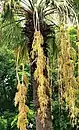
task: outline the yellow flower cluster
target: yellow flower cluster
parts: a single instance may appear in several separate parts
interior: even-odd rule
[[[20,130],[26,130],[27,118],[26,113],[27,115],[28,109],[29,108],[25,105],[26,99],[26,86],[23,84],[24,85],[18,84],[17,87],[18,92],[16,93],[15,98],[15,106],[18,105],[19,107],[18,106],[19,112],[17,125],[19,129],[20,127]]]
[[[38,113],[40,117],[40,119],[43,125],[44,125],[44,121],[46,117],[46,111],[48,103],[48,96],[46,94],[46,90],[48,86],[48,79],[46,79],[44,72],[44,71],[46,68],[46,57],[44,56],[43,47],[42,49],[43,41],[43,37],[40,32],[41,31],[36,31],[34,34],[34,38],[32,46],[33,51],[32,49],[32,57],[33,59],[35,55],[36,59],[36,69],[34,73],[35,80],[37,80],[38,86],[38,90],[37,94],[38,92],[39,104],[40,106],[38,110]]]
[[[76,45],[78,46],[78,87],[79,85],[79,27],[77,27],[77,41]]]
[[[18,64],[19,56],[19,51],[17,51],[17,58],[16,69],[16,73],[18,82],[17,87],[17,92],[16,93],[14,101],[15,99],[15,106],[19,105],[18,106],[19,114],[18,113],[18,118],[17,127],[21,130],[26,130],[28,120],[27,119],[27,113],[29,109],[28,108],[26,104],[26,99],[27,87],[28,81],[24,71],[24,65],[22,62],[21,65],[18,65],[19,63]],[[18,71],[20,66],[22,67],[21,77],[20,75],[19,77],[19,72]]]
[[[72,55],[72,51],[75,51],[72,48],[72,46],[70,42],[70,40],[68,36],[65,28],[64,25],[61,25],[60,30],[60,49],[58,61],[59,63],[59,85],[61,92],[59,93],[63,93],[60,95],[62,96],[61,99],[65,99],[66,103],[66,108],[69,109],[70,116],[73,124],[74,123],[76,122],[76,119],[75,119],[78,112],[78,110],[75,103],[76,103],[76,93],[77,83],[76,79],[74,75],[74,65],[75,61],[73,60],[76,58],[73,58],[77,55],[74,53],[73,52],[74,56]]]

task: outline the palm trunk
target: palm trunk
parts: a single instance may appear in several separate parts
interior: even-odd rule
[[[46,117],[44,124],[45,122],[45,126],[44,128],[41,122],[40,118],[38,114],[38,111],[39,105],[37,91],[38,87],[37,83],[34,79],[34,75],[35,65],[34,63],[31,67],[31,79],[33,87],[33,96],[34,104],[36,115],[35,119],[36,117],[36,130],[53,130],[52,126],[51,113],[51,109],[50,96],[49,99],[49,104],[47,110],[47,119]],[[31,59],[31,61],[32,61],[32,60]]]
[[[36,67],[36,63],[34,61],[35,59],[32,60],[31,54],[32,48],[32,44],[34,36],[34,30],[35,32],[34,28],[33,21],[33,16],[32,14],[28,15],[28,19],[31,19],[27,21],[29,22],[26,22],[26,27],[25,25],[24,31],[27,38],[28,36],[29,42],[27,46],[28,46],[28,51],[30,60],[30,64],[31,78],[31,82],[33,89],[33,95],[34,105],[36,116],[35,115],[36,123],[36,130],[53,130],[52,127],[51,111],[51,110],[50,95],[48,90],[45,91],[47,91],[46,93],[48,94],[49,98],[49,102],[47,108],[47,112],[46,110],[47,119],[46,117],[44,124],[45,122],[45,127],[43,127],[43,126],[40,119],[38,112],[38,108],[40,107],[39,104],[37,92],[38,88],[38,86],[37,82],[34,78],[34,74]],[[46,26],[46,29],[44,26],[43,29],[41,25],[40,27],[42,28],[41,30],[42,34],[45,34],[43,35],[44,39],[44,43],[46,39],[47,38],[46,35],[47,35],[49,30],[50,30],[49,27]],[[43,46],[44,52],[45,50],[44,54],[46,51],[46,47],[45,45],[47,44],[44,44]],[[47,77],[46,75],[48,74],[45,74],[46,78]],[[46,71],[47,73],[47,70]]]

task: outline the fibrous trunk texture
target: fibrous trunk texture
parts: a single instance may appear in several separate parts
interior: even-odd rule
[[[35,115],[36,121],[36,130],[53,130],[52,127],[51,113],[51,109],[50,96],[50,95],[48,88],[50,87],[45,85],[47,84],[44,84],[44,88],[46,89],[45,92],[48,98],[48,102],[46,108],[47,108],[45,112],[46,113],[46,117],[48,118],[44,118],[43,122],[44,120],[43,124],[40,117],[41,114],[38,113],[38,109],[40,109],[40,105],[39,101],[38,90],[39,82],[38,82],[36,77],[36,80],[34,75],[36,68],[37,70],[37,56],[38,55],[34,54],[34,58],[32,60],[32,54],[33,46],[32,46],[34,38],[34,33],[35,29],[34,31],[33,19],[33,15],[31,13],[29,16],[28,14],[28,19],[31,19],[26,22],[26,27],[25,25],[24,31],[26,38],[30,39],[29,40],[28,44],[27,44],[30,61],[30,65],[31,77],[31,83],[33,87],[33,97],[35,110],[36,116]],[[44,42],[43,46],[42,44],[41,47],[42,45],[42,50],[44,54],[44,56],[46,56],[47,57],[45,53],[46,53],[46,43],[45,45],[46,36],[49,30],[49,26],[48,28],[47,25],[43,26],[45,25],[39,27],[42,29],[40,29],[44,39],[43,43]],[[47,70],[45,67],[44,72],[44,77],[48,79],[47,74]],[[45,30],[46,28],[47,30],[47,31]],[[41,66],[42,68],[42,63]]]
[[[38,100],[37,102],[38,104],[38,108],[36,110],[36,129],[39,130],[41,125],[41,129],[44,130],[50,130],[52,129],[51,125],[52,127],[51,122],[51,113],[50,96],[49,85],[47,75],[46,60],[46,56],[44,54],[43,47],[42,47],[44,40],[43,42],[43,37],[40,31],[35,31],[34,36],[34,38],[32,46],[32,57],[35,61],[36,59],[36,67],[34,73],[34,79],[35,79],[37,83],[36,82],[37,86],[37,90],[36,88],[37,91],[36,91]],[[34,56],[36,56],[35,60],[34,57]],[[38,123],[39,121],[39,125]]]
[[[47,108],[47,117],[45,121],[45,127],[43,127],[43,124],[41,122],[40,117],[38,113],[38,111],[39,105],[37,92],[38,86],[37,82],[34,78],[35,65],[34,63],[31,67],[31,79],[33,87],[33,94],[34,104],[36,115],[35,119],[36,117],[36,130],[53,130],[52,127],[51,115],[51,111],[50,98],[49,99],[49,104]],[[32,61],[32,60],[31,59],[31,61]]]

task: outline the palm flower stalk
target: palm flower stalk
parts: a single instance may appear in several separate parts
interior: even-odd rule
[[[43,41],[43,37],[40,32],[41,31],[35,31],[34,36],[33,44],[32,45],[32,50],[33,48],[32,53],[32,59],[36,53],[37,57],[36,62],[36,69],[34,73],[35,80],[37,80],[38,86],[38,91],[37,89],[39,104],[40,106],[38,110],[38,113],[40,117],[41,121],[43,125],[43,128],[45,124],[44,123],[45,118],[47,118],[46,110],[48,105],[49,98],[46,93],[46,89],[48,89],[48,78],[47,80],[44,74],[44,72],[46,65],[46,57],[44,56],[43,47],[42,49]]]
[[[28,82],[26,74],[25,76],[24,67],[24,63],[21,63],[19,66],[19,60],[20,52],[20,48],[17,49],[16,58],[17,56],[16,64],[16,68],[17,82],[18,80],[17,87],[17,91],[15,97],[15,106],[19,105],[18,106],[18,110],[19,112],[18,116],[17,127],[21,130],[28,130],[26,129],[27,127],[28,122],[27,117],[27,113],[29,109],[28,108],[26,104],[26,100],[27,88]],[[19,71],[20,67],[22,67],[21,73],[21,77],[20,79]]]
[[[61,25],[60,30],[60,45],[59,60],[59,83],[60,89],[62,85],[62,99],[65,99],[66,103],[66,108],[69,109],[69,112],[72,124],[74,125],[74,122],[76,122],[77,108],[75,103],[76,101],[76,89],[77,85],[76,80],[74,76],[74,61],[71,61],[71,56],[72,48],[70,40],[67,34],[66,29],[64,25]]]
[[[77,40],[78,52],[78,86],[79,84],[79,25],[77,25]]]

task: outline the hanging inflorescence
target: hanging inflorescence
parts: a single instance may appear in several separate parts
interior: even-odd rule
[[[76,45],[78,46],[78,87],[79,85],[79,25],[77,25],[77,41]]]
[[[66,108],[69,109],[70,119],[71,117],[72,124],[76,123],[76,116],[78,113],[78,107],[77,109],[75,102],[76,104],[76,92],[77,84],[76,79],[74,75],[74,66],[75,60],[73,59],[72,52],[74,51],[74,50],[71,43],[68,34],[67,36],[67,31],[64,25],[61,25],[60,28],[60,48],[58,61],[59,65],[59,84],[60,96],[61,100],[60,98],[61,103],[61,105],[64,98],[66,103]],[[76,54],[73,53],[75,56]]]
[[[36,57],[36,69],[34,73],[34,77],[37,82],[38,86],[38,90],[37,91],[38,95],[39,105],[38,113],[40,117],[40,119],[43,125],[44,125],[44,121],[46,117],[47,119],[46,111],[48,103],[48,96],[46,94],[46,90],[48,86],[48,79],[46,79],[44,72],[44,71],[46,68],[46,58],[44,54],[42,46],[43,44],[43,37],[40,32],[41,31],[35,31],[34,36],[33,44],[32,45],[32,50],[33,48],[32,52],[32,56],[33,60],[35,55]]]
[[[17,127],[21,130],[26,130],[28,119],[27,121],[27,116],[28,108],[26,104],[26,98],[27,88],[28,82],[27,77],[24,70],[24,63],[21,63],[19,66],[19,58],[20,48],[19,48],[16,55],[17,57],[16,64],[16,68],[17,82],[18,80],[17,87],[17,91],[15,97],[15,106],[19,105],[18,106],[19,114],[18,113],[18,118]],[[19,73],[20,70],[20,75]],[[21,71],[20,69],[21,67]]]

